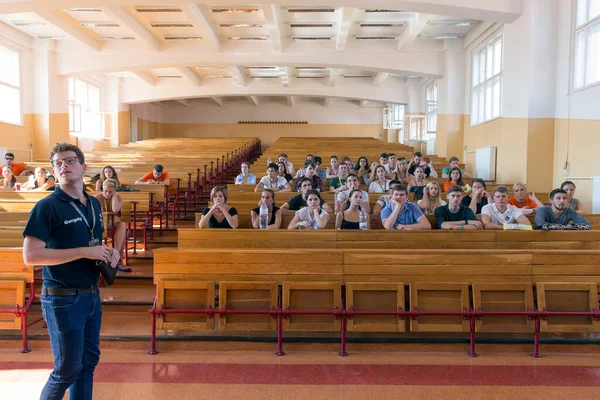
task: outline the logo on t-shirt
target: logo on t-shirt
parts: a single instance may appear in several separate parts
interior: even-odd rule
[[[66,225],[73,223],[80,222],[81,222],[84,220],[80,217],[77,218],[69,220],[65,220],[64,223]]]

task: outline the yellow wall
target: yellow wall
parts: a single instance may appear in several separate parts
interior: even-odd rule
[[[150,136],[145,138],[168,137],[256,137],[260,138],[263,148],[269,147],[280,137],[368,137],[382,138],[387,137],[387,133],[380,124],[369,125],[365,124],[309,124],[305,125],[249,124],[201,124],[153,123],[138,118],[138,138],[142,138],[141,133],[149,132]]]
[[[553,187],[554,144],[555,132],[555,119],[550,118],[544,119],[529,119],[528,123],[527,142],[527,175],[525,180],[528,185],[528,189],[541,192],[549,192]]]
[[[11,152],[15,154],[17,161],[23,162],[30,161],[31,156],[28,150],[33,142],[34,122],[34,116],[31,114],[23,114],[23,125],[16,125],[0,123],[0,147],[6,148]],[[17,149],[24,149],[22,150],[15,150]]]
[[[600,120],[558,119],[555,122],[554,163],[554,187],[559,187],[564,180],[572,180],[568,177],[587,177],[600,175],[600,158],[598,154],[600,147]],[[575,180],[576,195],[584,204],[586,212],[592,212],[592,180]],[[566,160],[570,163],[565,177],[564,167]]]
[[[439,114],[437,117],[437,124],[436,143],[435,147],[436,155],[449,158],[456,155],[460,159],[463,153],[464,135],[465,120],[468,116],[460,114]],[[465,160],[461,160],[463,163]]]

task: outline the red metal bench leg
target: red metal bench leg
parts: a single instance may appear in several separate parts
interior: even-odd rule
[[[154,355],[159,353],[157,349],[156,348],[156,320],[157,316],[156,311],[156,297],[155,297],[153,306],[151,310],[150,309],[151,317],[151,349],[148,354],[150,355]]]
[[[470,318],[470,349],[468,355],[470,357],[477,357],[477,354],[475,350],[475,321],[476,319],[474,315],[472,315],[468,318]]]
[[[539,315],[538,314],[535,318],[535,325],[534,342],[534,346],[533,353],[531,353],[531,356],[535,358],[539,358],[542,356],[539,352],[539,338],[541,321],[539,320],[541,319]]]

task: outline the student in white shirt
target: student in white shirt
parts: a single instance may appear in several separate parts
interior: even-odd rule
[[[369,193],[387,193],[389,189],[389,185],[392,180],[388,179],[387,180],[385,167],[380,165],[376,167],[375,172],[375,178],[370,184],[368,190]]]
[[[315,190],[309,190],[307,193],[307,204],[308,206],[296,211],[295,215],[288,227],[288,229],[323,229],[325,228],[330,217],[329,213],[328,213],[320,207],[321,198],[319,192]]]
[[[336,199],[340,205],[340,211],[346,210],[350,206],[349,197],[349,193],[354,190],[359,190],[359,180],[358,176],[354,174],[350,174],[347,179],[346,182],[347,189],[341,191],[336,195]],[[370,208],[369,197],[367,192],[361,190],[362,198],[361,209],[370,214]]]
[[[508,204],[508,196],[509,192],[507,186],[497,186],[493,192],[493,204],[485,205],[482,210],[481,219],[485,230],[500,230],[504,229],[504,224],[509,224],[516,223],[524,225],[531,225],[528,219],[519,208]]]
[[[278,165],[274,163],[270,163],[267,169],[267,176],[263,177],[257,185],[254,192],[261,192],[265,189],[270,189],[274,191],[288,192],[292,191],[291,185],[289,183],[284,177],[278,175]]]

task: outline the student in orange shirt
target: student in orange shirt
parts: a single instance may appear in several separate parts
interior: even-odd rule
[[[139,184],[145,184],[143,183],[152,184],[160,184],[169,185],[170,181],[168,173],[163,171],[163,166],[159,164],[154,166],[154,170],[148,173],[139,179],[134,183]]]
[[[538,207],[542,207],[545,205],[539,201],[536,197],[533,191],[528,193],[527,189],[525,184],[518,182],[513,185],[514,196],[508,200],[508,204],[512,205],[520,209],[526,215],[530,214],[535,212]]]
[[[13,153],[7,152],[5,155],[6,166],[10,167],[12,169],[14,176],[21,176],[22,173],[24,176],[31,175],[33,172],[33,167],[27,167],[27,165],[22,163],[15,163],[14,161],[15,157]],[[0,171],[0,177],[2,174]],[[24,175],[23,173],[26,172]]]

